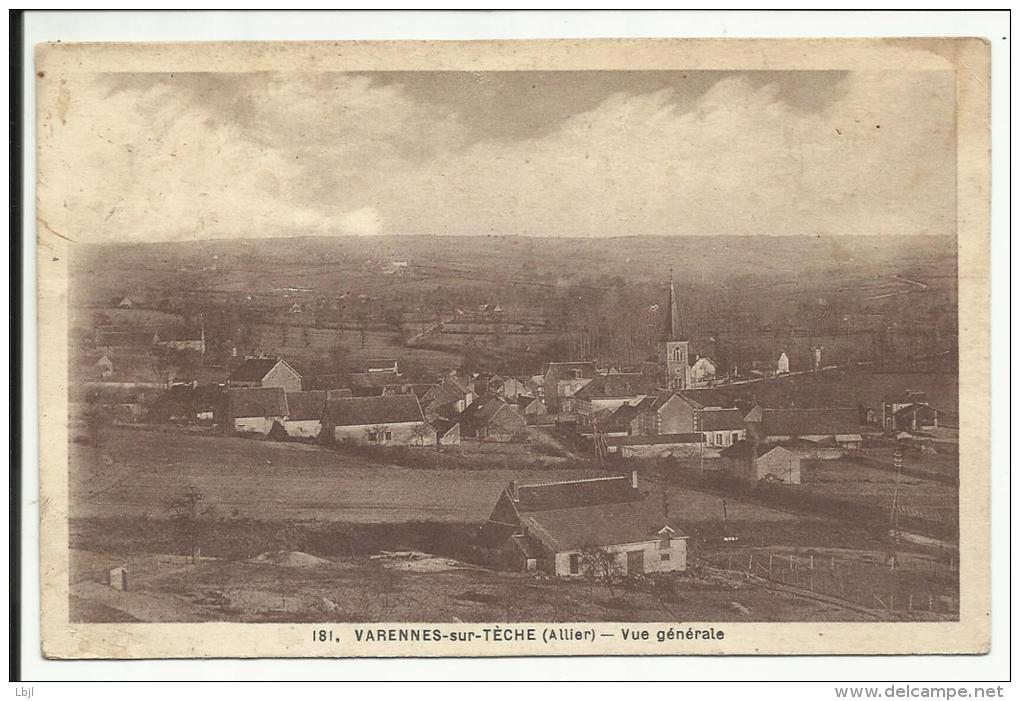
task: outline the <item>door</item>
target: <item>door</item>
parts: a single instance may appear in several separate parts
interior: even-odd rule
[[[636,574],[644,574],[644,551],[641,550],[637,551],[629,551],[627,554],[627,574],[631,575]]]

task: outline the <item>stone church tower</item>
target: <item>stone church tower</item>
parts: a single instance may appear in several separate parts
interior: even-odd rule
[[[689,342],[686,338],[684,331],[679,307],[677,302],[671,269],[670,274],[667,313],[662,335],[658,344],[658,356],[659,364],[662,369],[666,388],[680,390],[690,388]]]

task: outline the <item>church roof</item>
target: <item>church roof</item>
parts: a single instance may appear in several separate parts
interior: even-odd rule
[[[675,288],[671,271],[670,276],[669,291],[666,317],[663,332],[663,341],[681,341],[686,340],[679,306],[677,302]]]

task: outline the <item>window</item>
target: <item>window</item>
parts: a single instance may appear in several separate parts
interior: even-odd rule
[[[571,554],[569,557],[569,570],[570,574],[579,574],[580,570],[580,554]]]
[[[574,379],[582,379],[582,370],[580,369],[573,369]]]
[[[732,432],[731,437],[731,444],[737,442],[739,439],[739,432]]]
[[[390,441],[392,438],[392,434],[390,431],[386,431],[383,435],[383,440],[386,441]]]
[[[369,433],[368,434],[368,441],[371,443],[377,442],[377,435],[375,432],[371,432]]]
[[[662,553],[660,553],[660,561],[666,562],[665,561],[670,561],[670,553],[666,552]]]

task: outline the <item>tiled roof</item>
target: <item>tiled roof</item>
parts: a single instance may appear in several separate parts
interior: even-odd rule
[[[596,369],[594,361],[571,361],[569,362],[550,362],[546,374],[547,381],[553,384],[561,379],[574,379],[574,370],[581,370],[581,378],[588,379],[593,378],[596,374]]]
[[[348,426],[414,422],[424,422],[424,417],[417,398],[413,394],[372,397],[356,397],[333,399],[327,399],[322,421],[325,426]]]
[[[644,500],[559,509],[533,513],[522,514],[522,522],[528,530],[528,535],[536,539],[553,552],[653,541],[660,538],[659,531],[667,524],[659,509]],[[673,528],[672,538],[687,537]]]
[[[459,425],[459,423],[448,419],[440,418],[436,418],[429,422],[431,426],[435,429],[438,436],[441,437],[446,436],[451,430]]]
[[[825,408],[821,409],[762,409],[761,432],[766,436],[779,435],[798,436],[844,434],[858,433],[860,428],[859,419],[856,409]]]
[[[228,388],[228,413],[235,418],[268,417],[287,416],[289,412],[285,389],[278,387],[256,387],[254,388]]]
[[[321,420],[327,396],[326,391],[315,391],[287,392],[288,411],[288,418],[293,421]]]
[[[574,397],[579,399],[632,397],[651,393],[655,391],[655,383],[645,375],[638,373],[614,373],[610,374],[598,375],[575,393]]]
[[[281,361],[277,358],[248,358],[229,375],[228,381],[241,382],[256,382],[260,381]]]
[[[745,428],[743,416],[741,412],[737,409],[706,409],[699,411],[698,416],[701,431],[707,431],[741,430]]]
[[[640,498],[640,492],[631,486],[630,476],[614,476],[518,486],[517,512],[523,513],[590,505],[623,502]]]
[[[746,460],[750,455],[755,446],[754,441],[744,440],[740,440],[723,449],[720,453],[720,458],[726,458]],[[759,457],[777,448],[783,447],[773,443],[759,442],[756,447],[756,457]]]

